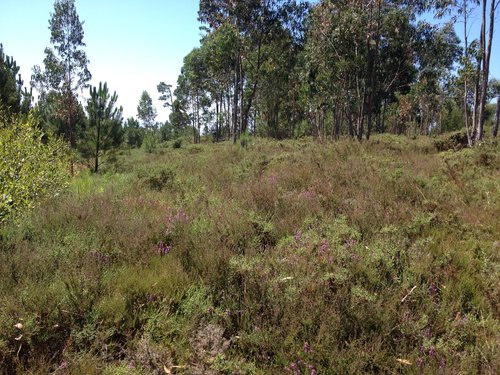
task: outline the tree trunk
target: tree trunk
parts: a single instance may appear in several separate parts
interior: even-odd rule
[[[499,125],[500,117],[500,95],[497,99],[497,105],[495,118],[492,134],[493,137],[497,137]]]
[[[99,160],[100,137],[101,127],[99,122],[97,125],[96,148],[95,153],[95,163],[94,172],[96,173],[98,172]]]
[[[473,144],[473,134],[469,128],[468,109],[468,84],[467,79],[468,69],[468,32],[467,28],[468,22],[467,24],[468,19],[467,10],[467,1],[469,0],[464,0],[463,3],[464,33],[464,47],[465,45],[464,52],[465,61],[464,86],[464,96],[463,100],[464,106],[464,117],[467,136],[468,141],[468,145],[470,148]]]
[[[485,111],[488,87],[490,58],[491,54],[493,36],[494,28],[495,6],[496,0],[491,0],[490,4],[489,25],[488,42],[486,50],[483,54],[483,70],[482,74],[481,97],[480,105],[479,116],[478,130],[476,134],[476,141],[482,140],[484,131]],[[485,33],[486,26],[485,22],[486,16],[486,4],[487,0],[483,0],[483,12],[482,17],[483,21],[483,35],[484,41],[483,46],[486,46]]]
[[[219,142],[219,119],[219,101],[217,96],[215,102],[216,106],[216,112],[215,131],[215,141],[218,142]]]
[[[238,120],[238,115],[239,93],[239,87],[240,83],[239,76],[239,52],[235,62],[234,77],[234,83],[232,113],[232,122],[231,133],[232,143],[236,143],[237,136]]]

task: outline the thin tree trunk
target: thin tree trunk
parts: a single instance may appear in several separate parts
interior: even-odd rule
[[[482,140],[484,131],[485,115],[485,111],[488,87],[489,73],[489,69],[491,52],[494,29],[494,25],[495,7],[496,0],[491,0],[490,3],[489,26],[488,42],[486,50],[484,54],[483,61],[482,88],[481,86],[481,98],[479,116],[479,125],[478,130],[476,134],[476,141]],[[486,13],[486,4],[487,0],[483,0],[483,15],[482,15],[484,27],[483,28],[483,33],[485,32],[486,24],[485,25]],[[485,34],[483,34],[484,42],[483,46],[486,46]]]
[[[474,94],[473,122],[473,139],[477,139],[477,134],[479,129],[480,117],[479,119],[481,96],[481,87],[480,83],[481,79],[481,65],[484,61],[485,41],[485,33],[486,7],[485,0],[483,0],[483,4],[482,21],[480,35],[480,44],[479,49],[480,53],[479,58],[477,62],[476,73],[474,85],[475,85]]]
[[[468,141],[468,145],[470,148],[473,144],[473,138],[471,130],[469,129],[468,101],[468,84],[467,79],[468,69],[468,38],[467,23],[468,19],[467,10],[467,1],[469,0],[464,0],[463,3],[464,30],[464,53],[465,61],[464,86],[464,117],[467,136]]]
[[[500,95],[497,99],[497,105],[495,118],[492,134],[493,137],[497,137],[499,125],[500,117]]]
[[[216,106],[216,113],[215,130],[215,138],[216,142],[219,142],[219,105],[219,101],[217,96],[215,102]]]
[[[95,165],[94,172],[96,173],[98,172],[99,160],[100,136],[101,128],[100,123],[97,124],[97,128],[96,147],[95,156]]]
[[[235,62],[234,81],[233,99],[232,114],[232,122],[231,133],[232,143],[236,143],[237,136],[238,120],[238,115],[239,93],[239,83],[240,85],[239,78],[239,52]]]

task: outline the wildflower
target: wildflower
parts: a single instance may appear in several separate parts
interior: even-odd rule
[[[311,375],[315,375],[317,374],[316,371],[315,367],[313,365],[309,365],[308,367],[310,371],[310,373]]]
[[[432,294],[436,294],[438,291],[438,287],[433,283],[431,284],[430,284],[429,288],[429,292]]]
[[[299,194],[299,197],[302,198],[309,199],[314,197],[314,192],[308,189]]]
[[[305,353],[309,353],[310,349],[309,343],[307,341],[305,342],[304,343],[304,351]]]
[[[344,247],[347,249],[349,249],[355,246],[356,246],[357,242],[356,239],[350,238],[348,238],[344,240]]]
[[[170,251],[171,251],[172,247],[166,244],[162,241],[160,241],[157,246],[156,249],[157,254],[161,256],[167,255]]]
[[[436,355],[436,351],[434,346],[431,346],[428,352],[429,356],[434,357]]]
[[[419,356],[417,362],[418,367],[421,368],[422,368],[423,363],[423,359]]]
[[[431,331],[430,327],[429,327],[425,329],[424,333],[425,337],[430,338],[431,336]]]
[[[296,242],[300,241],[302,237],[302,232],[300,230],[296,233],[295,237],[294,237]]]
[[[320,252],[325,255],[328,250],[328,243],[326,239],[323,239],[320,246]]]

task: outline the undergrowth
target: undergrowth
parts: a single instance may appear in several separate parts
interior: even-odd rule
[[[185,145],[149,153],[137,150],[122,154],[115,164],[116,172],[98,175],[83,174],[73,180],[69,191],[0,227],[0,373],[134,374],[219,374],[332,374],[365,373],[448,374],[499,373],[500,255],[500,159],[497,145],[487,143],[477,148],[437,152],[431,140],[380,136],[362,144],[346,141],[322,145],[306,140],[277,142],[251,139],[245,146],[226,144]]]

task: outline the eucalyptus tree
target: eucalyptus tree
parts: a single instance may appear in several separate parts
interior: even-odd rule
[[[289,26],[292,28],[301,22],[303,17],[307,8],[307,2],[303,1],[279,0],[253,0],[236,2],[231,0],[201,0],[198,18],[204,25],[209,34],[224,26],[231,26],[237,37],[232,49],[233,56],[231,61],[232,89],[232,102],[231,106],[232,112],[231,137],[234,143],[239,133],[245,132],[248,126],[250,114],[262,80],[262,74],[261,69],[267,57],[263,53],[263,46],[269,43],[275,36],[278,29]],[[293,22],[299,18],[300,22]],[[297,27],[292,31],[299,31]],[[293,34],[299,35],[300,31]]]
[[[194,143],[200,143],[201,126],[203,114],[207,112],[211,104],[209,97],[207,96],[209,79],[208,80],[207,61],[208,52],[206,47],[202,47],[193,49],[184,59],[184,63],[178,80],[178,84],[175,92],[176,96],[184,105],[183,107],[189,111],[193,129]]]
[[[497,137],[500,119],[500,81],[496,79],[492,79],[494,80],[491,80],[489,85],[492,96],[497,98],[496,108],[493,126],[492,131],[492,135],[493,137]]]
[[[157,114],[156,110],[153,105],[152,99],[149,94],[145,89],[141,95],[137,109],[137,116],[142,122],[144,126],[147,130],[152,130],[154,127]]]
[[[94,172],[97,173],[99,166],[99,160],[101,156],[112,148],[120,145],[123,139],[122,119],[123,107],[115,107],[118,97],[115,91],[111,96],[107,84],[100,82],[98,88],[90,86],[90,97],[87,103],[86,109],[88,116],[88,126],[85,139],[86,147],[90,149],[93,155],[94,161]]]
[[[476,132],[476,141],[480,141],[483,139],[484,129],[484,124],[486,119],[485,110],[487,99],[490,68],[490,64],[494,31],[495,18],[496,12],[500,4],[500,0],[489,0],[489,11],[487,17],[487,10],[488,0],[481,0],[481,20],[480,48],[481,54],[481,75],[480,92],[479,109]],[[486,30],[488,27],[488,33]]]

